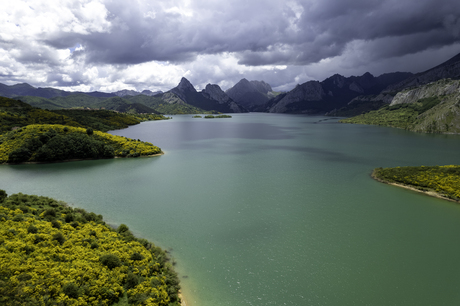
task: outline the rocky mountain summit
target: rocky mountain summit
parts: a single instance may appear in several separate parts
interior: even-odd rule
[[[273,92],[271,86],[263,81],[248,81],[247,79],[243,78],[236,84],[231,88],[226,91],[226,94],[237,103],[242,106],[251,111],[255,111],[258,107],[263,106],[269,101],[270,97],[269,93]]]
[[[202,94],[206,96],[206,95],[210,98],[215,100],[220,104],[224,104],[229,105],[230,108],[236,113],[244,112],[248,112],[249,111],[231,99],[218,85],[214,84],[207,84],[206,89],[202,90]]]
[[[175,88],[171,89],[168,93],[173,94],[183,101],[188,104],[208,111],[212,110],[226,113],[243,112],[247,112],[247,110],[231,99],[227,94],[222,91],[218,85],[213,85],[209,84],[203,91],[199,92],[193,86],[187,79],[183,77],[180,82]]]

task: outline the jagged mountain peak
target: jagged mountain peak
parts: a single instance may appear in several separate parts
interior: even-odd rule
[[[184,77],[182,77],[180,82],[176,88],[179,90],[183,91],[188,90],[188,91],[192,91],[196,92],[196,91],[193,85]]]

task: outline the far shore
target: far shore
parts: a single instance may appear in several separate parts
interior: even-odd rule
[[[387,184],[399,187],[410,190],[427,195],[433,197],[457,203],[460,203],[460,201],[458,200],[452,199],[445,196],[432,190],[423,190],[419,189],[414,186],[398,183],[390,182],[379,178],[375,176],[375,170],[373,170],[371,176],[371,177],[377,181]]]

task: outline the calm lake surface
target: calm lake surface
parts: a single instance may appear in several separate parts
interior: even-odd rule
[[[423,135],[390,128],[341,124],[330,118],[279,114],[233,114],[231,119],[195,119],[190,115],[174,116],[172,120],[145,123],[111,133],[154,143],[166,152],[164,156],[149,158],[86,161],[41,165],[0,166],[0,186],[10,194],[19,192],[49,196],[103,215],[106,221],[113,224],[126,223],[136,235],[146,238],[171,251],[181,277],[183,292],[190,305],[460,305],[460,205],[377,182],[370,178],[371,169],[378,167],[460,164],[460,137],[445,135]]]

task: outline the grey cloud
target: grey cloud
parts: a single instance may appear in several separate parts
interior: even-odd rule
[[[85,50],[72,52],[71,57],[82,70],[95,66],[115,66],[121,71],[128,66],[154,61],[161,61],[177,64],[191,72],[190,81],[195,85],[204,86],[208,83],[225,85],[234,84],[244,77],[251,80],[265,80],[274,88],[283,88],[307,81],[312,78],[320,79],[329,76],[323,74],[349,72],[361,74],[373,68],[372,74],[400,70],[396,63],[392,68],[390,59],[406,58],[410,54],[435,54],[429,50],[439,50],[456,46],[460,37],[460,0],[297,0],[290,1],[268,0],[242,0],[226,1],[192,0],[184,17],[178,10],[168,10],[168,5],[177,4],[182,1],[138,1],[134,2],[114,0],[104,3],[108,12],[107,20],[112,26],[105,32],[78,33],[63,31],[43,34],[40,41],[28,41],[0,42],[0,48],[4,50],[21,49],[18,53],[11,53],[18,63],[22,63],[29,69],[41,69],[46,65],[49,80],[63,86],[72,86],[76,84],[90,84],[92,80],[79,71],[69,73],[60,70],[60,62],[52,50],[71,48],[80,43]],[[257,68],[241,71],[227,67],[225,71],[219,71],[220,58],[207,65],[198,59],[202,55],[218,56],[230,53],[236,57],[241,65],[251,66],[274,65],[288,65],[286,69],[265,70]],[[335,66],[320,66],[329,69],[322,74],[315,65],[324,59],[332,59]],[[107,81],[121,81],[123,72],[108,74]],[[64,82],[63,74],[70,75],[72,82]],[[152,80],[153,87],[166,85]],[[378,62],[385,63],[386,67],[378,66]],[[145,84],[131,84],[138,88]],[[360,55],[350,56],[353,51]],[[99,78],[104,71],[99,69]],[[338,62],[342,58],[349,62]],[[447,59],[441,58],[439,63]],[[0,80],[7,78],[0,76]]]
[[[125,1],[115,1],[107,3],[106,7],[109,11],[108,20],[113,24],[109,33],[92,33],[88,35],[61,33],[49,36],[46,42],[55,48],[70,47],[79,42],[85,47],[86,62],[116,64],[136,64],[151,61],[189,62],[195,60],[198,54],[218,54],[224,52],[233,52],[237,54],[241,64],[251,66],[275,64],[303,65],[317,62],[322,59],[342,55],[348,43],[358,40],[373,41],[397,37],[401,38],[394,52],[380,52],[381,56],[399,56],[454,43],[460,34],[460,2],[452,0],[441,1],[435,0],[358,0],[346,0],[298,1],[297,5],[289,6],[286,2],[274,0],[266,1],[253,1],[241,0],[229,2],[219,2],[202,0],[192,2],[193,17],[184,17],[173,11],[165,12],[161,2],[150,3],[149,7],[130,3]],[[147,14],[150,9],[154,18]]]

